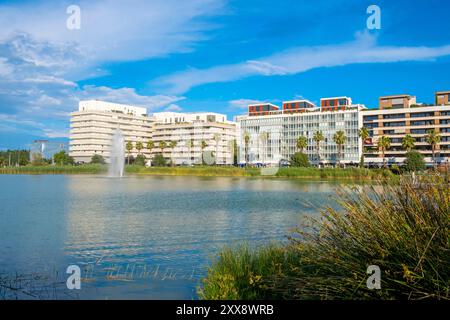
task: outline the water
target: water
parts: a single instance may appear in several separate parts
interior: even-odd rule
[[[223,246],[244,241],[255,246],[275,241],[284,241],[291,228],[298,226],[304,215],[317,215],[317,207],[335,203],[333,199],[335,184],[323,182],[306,182],[286,180],[231,178],[167,177],[145,177],[129,176],[119,179],[98,176],[32,175],[0,175],[0,282],[9,281],[22,289],[11,292],[0,288],[0,298],[51,299],[83,298],[88,299],[128,298],[147,299],[197,299],[196,289],[211,260]],[[66,288],[66,267],[76,263],[82,270],[82,289],[71,291]]]
[[[116,129],[112,138],[111,144],[110,157],[110,161],[108,171],[110,177],[121,177],[123,176],[125,161],[125,143],[124,138],[122,132],[118,129]]]

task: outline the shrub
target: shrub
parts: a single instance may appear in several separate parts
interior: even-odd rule
[[[310,165],[310,163],[307,155],[303,153],[299,152],[297,152],[291,156],[290,163],[292,167],[309,167]]]
[[[225,251],[209,271],[199,296],[206,299],[250,298],[261,299],[269,297],[292,299],[450,299],[450,245],[449,241],[450,213],[450,197],[448,180],[438,175],[420,177],[418,182],[406,177],[401,178],[398,184],[387,184],[372,186],[347,187],[339,190],[338,197],[339,209],[330,207],[323,208],[321,218],[311,219],[291,236],[289,244],[284,246],[284,255],[266,257],[267,247],[247,254],[242,259],[242,251],[233,252]],[[381,271],[381,290],[371,290],[366,287],[368,265],[377,265]],[[213,294],[219,285],[215,280],[220,278],[223,284],[234,289],[221,296]],[[262,275],[257,290],[252,289],[248,275]],[[278,265],[279,269],[271,270],[266,266]]]
[[[137,155],[133,163],[135,165],[141,166],[145,166],[146,164],[146,157],[144,155],[140,154],[138,155]]]
[[[91,162],[89,163],[94,164],[105,164],[106,162],[103,156],[101,155],[95,154],[93,157],[92,155]]]
[[[406,154],[406,158],[404,162],[405,166],[405,170],[410,171],[420,171],[425,169],[426,165],[425,166],[424,156],[418,152],[416,151],[411,151]]]
[[[152,160],[152,166],[160,167],[168,165],[166,160],[163,156],[162,154],[157,154],[157,156],[156,154]]]

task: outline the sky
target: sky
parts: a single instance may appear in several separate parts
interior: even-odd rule
[[[225,113],[229,118],[246,112],[247,104],[264,101],[280,105],[282,101],[304,98],[316,103],[323,97],[348,96],[372,109],[378,106],[378,96],[407,93],[417,96],[418,102],[433,103],[435,91],[450,90],[450,30],[448,26],[450,1],[442,0],[390,1],[366,0],[277,0],[215,0],[41,1],[0,1],[0,149],[27,148],[36,139],[67,141],[70,128],[70,112],[77,110],[79,100],[96,99],[147,107],[149,113],[165,111],[195,112],[206,111]],[[366,10],[371,4],[380,7],[380,29],[369,29],[366,22],[372,15]],[[80,9],[79,28],[68,28],[74,17],[70,5],[76,5]]]

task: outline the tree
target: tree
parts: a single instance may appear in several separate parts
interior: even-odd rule
[[[313,140],[315,141],[316,145],[316,149],[318,161],[318,166],[320,163],[320,143],[325,139],[323,135],[322,131],[318,130],[320,131],[316,131],[313,136]]]
[[[163,156],[162,154],[158,154],[154,156],[152,160],[152,166],[160,167],[162,166],[166,166],[167,164],[166,160]]]
[[[135,165],[141,166],[145,166],[146,162],[146,157],[142,154],[138,154],[135,159],[133,163]]]
[[[300,151],[302,154],[305,148],[306,149],[308,145],[308,142],[307,137],[303,136],[299,136],[297,139],[296,144],[296,146]]]
[[[408,152],[410,152],[415,146],[415,139],[409,134],[407,134],[402,140],[402,147]]]
[[[126,144],[125,149],[126,147],[127,155],[127,160],[129,166],[130,163],[130,157],[132,149],[133,149],[133,145],[131,141],[128,141]]]
[[[346,141],[346,136],[344,131],[342,130],[338,130],[333,136],[333,140],[336,144],[338,147],[338,155],[339,161],[340,163],[342,159],[342,155],[343,147]]]
[[[170,140],[169,146],[172,150],[172,155],[171,160],[173,166],[175,164],[173,160],[173,155],[174,149],[175,149],[177,145],[177,141],[173,140],[171,142]]]
[[[202,164],[204,163],[204,159],[203,154],[204,150],[208,145],[205,140],[202,140],[201,143],[201,150]]]
[[[159,149],[161,150],[161,154],[163,155],[165,147],[166,149],[167,147],[167,143],[164,141],[160,141],[159,144]]]
[[[141,141],[137,141],[139,142],[136,142],[136,149],[138,152],[138,154],[139,156],[140,152],[144,147],[142,142]]]
[[[245,163],[248,164],[249,160],[248,148],[250,140],[250,136],[248,132],[245,132],[244,135],[244,139],[245,147],[244,149]]]
[[[432,130],[429,130],[427,135],[426,138],[426,142],[431,146],[432,150],[432,156],[434,164],[434,168],[436,166],[436,162],[435,155],[436,148],[441,139],[440,135],[436,133],[434,129],[430,129]]]
[[[307,155],[301,152],[295,152],[291,157],[290,162],[291,166],[296,167],[309,167],[310,165],[310,163]]]
[[[390,140],[389,138],[385,136],[381,136],[378,141],[378,149],[381,151],[383,160],[383,166],[386,167],[385,156],[385,152],[390,146]]]
[[[406,158],[404,161],[404,165],[405,170],[410,171],[417,171],[424,170],[426,166],[424,159],[424,156],[420,153],[416,151],[410,151],[406,154]]]
[[[150,155],[151,154],[153,149],[154,149],[155,146],[154,141],[150,140],[148,141],[146,146],[149,151]]]
[[[73,158],[66,153],[67,152],[63,150],[59,152],[55,154],[54,154],[53,158],[55,163],[59,165],[73,165],[74,163],[74,162]]]
[[[92,155],[91,162],[89,163],[94,164],[105,164],[106,162],[103,156],[101,155],[95,154],[93,157]]]
[[[367,128],[366,127],[362,127],[359,131],[358,134],[361,139],[361,151],[362,151],[360,163],[360,167],[364,167],[364,154],[366,150],[365,149],[365,141],[369,136],[369,132]]]

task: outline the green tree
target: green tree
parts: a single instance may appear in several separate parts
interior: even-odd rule
[[[149,149],[149,153],[151,154],[153,149],[154,149],[155,146],[154,141],[150,140],[147,142],[147,146],[146,144],[148,151]]]
[[[131,141],[128,141],[126,144],[125,149],[126,147],[127,155],[127,162],[129,166],[130,163],[130,158],[131,152],[133,149],[133,145]]]
[[[432,156],[434,164],[434,166],[436,166],[436,162],[435,155],[437,146],[441,140],[441,138],[439,134],[433,129],[429,130],[427,135],[426,138],[426,142],[431,146],[432,150]]]
[[[416,151],[410,151],[406,154],[406,158],[404,161],[404,169],[408,171],[417,171],[424,170],[426,166],[424,159],[424,156],[420,153]]]
[[[101,155],[96,154],[92,156],[91,161],[90,163],[93,164],[105,164],[106,162],[103,156]]]
[[[381,152],[383,160],[383,166],[386,167],[385,155],[385,151],[390,147],[390,141],[389,137],[385,136],[381,136],[378,141],[378,148]]]
[[[310,163],[307,155],[301,152],[297,152],[293,154],[290,159],[290,165],[293,167],[309,167],[310,165]]]
[[[323,134],[322,131],[318,130],[320,131],[316,131],[313,136],[313,140],[314,140],[316,144],[316,149],[318,162],[318,166],[320,163],[320,158],[321,160],[320,153],[320,145],[321,141],[325,141],[323,140],[325,139]]]
[[[204,150],[208,145],[206,141],[204,140],[202,140],[201,143],[201,154],[202,164],[204,164],[204,156],[203,154]]]
[[[167,147],[167,143],[164,141],[160,141],[159,144],[159,148],[161,151],[162,156],[164,152],[164,149],[168,148]]]
[[[72,157],[67,154],[64,150],[63,150],[59,152],[55,154],[54,154],[53,158],[55,163],[59,165],[73,165],[74,163],[74,161]]]
[[[154,156],[152,160],[152,166],[160,167],[168,165],[167,164],[166,159],[164,158],[162,154],[158,154]]]
[[[146,157],[142,154],[138,154],[135,159],[133,163],[135,165],[141,166],[145,166],[146,164]]]
[[[296,147],[299,149],[302,154],[304,150],[305,149],[306,149],[308,145],[308,142],[307,137],[303,136],[299,136],[296,141]]]
[[[409,134],[407,134],[402,140],[402,147],[408,152],[410,152],[415,146],[415,139]]]
[[[347,139],[344,131],[342,130],[338,130],[333,136],[333,140],[336,144],[338,147],[338,154],[339,162],[343,161],[342,160],[342,156],[343,148],[346,142],[346,138]]]
[[[144,147],[142,142],[141,141],[137,141],[139,142],[136,142],[136,149],[138,152],[138,154],[139,156],[140,152]]]
[[[361,151],[362,151],[360,163],[360,167],[364,167],[364,154],[366,151],[365,144],[365,140],[370,136],[369,133],[368,129],[366,127],[362,127],[359,131],[358,134],[361,139]]]

